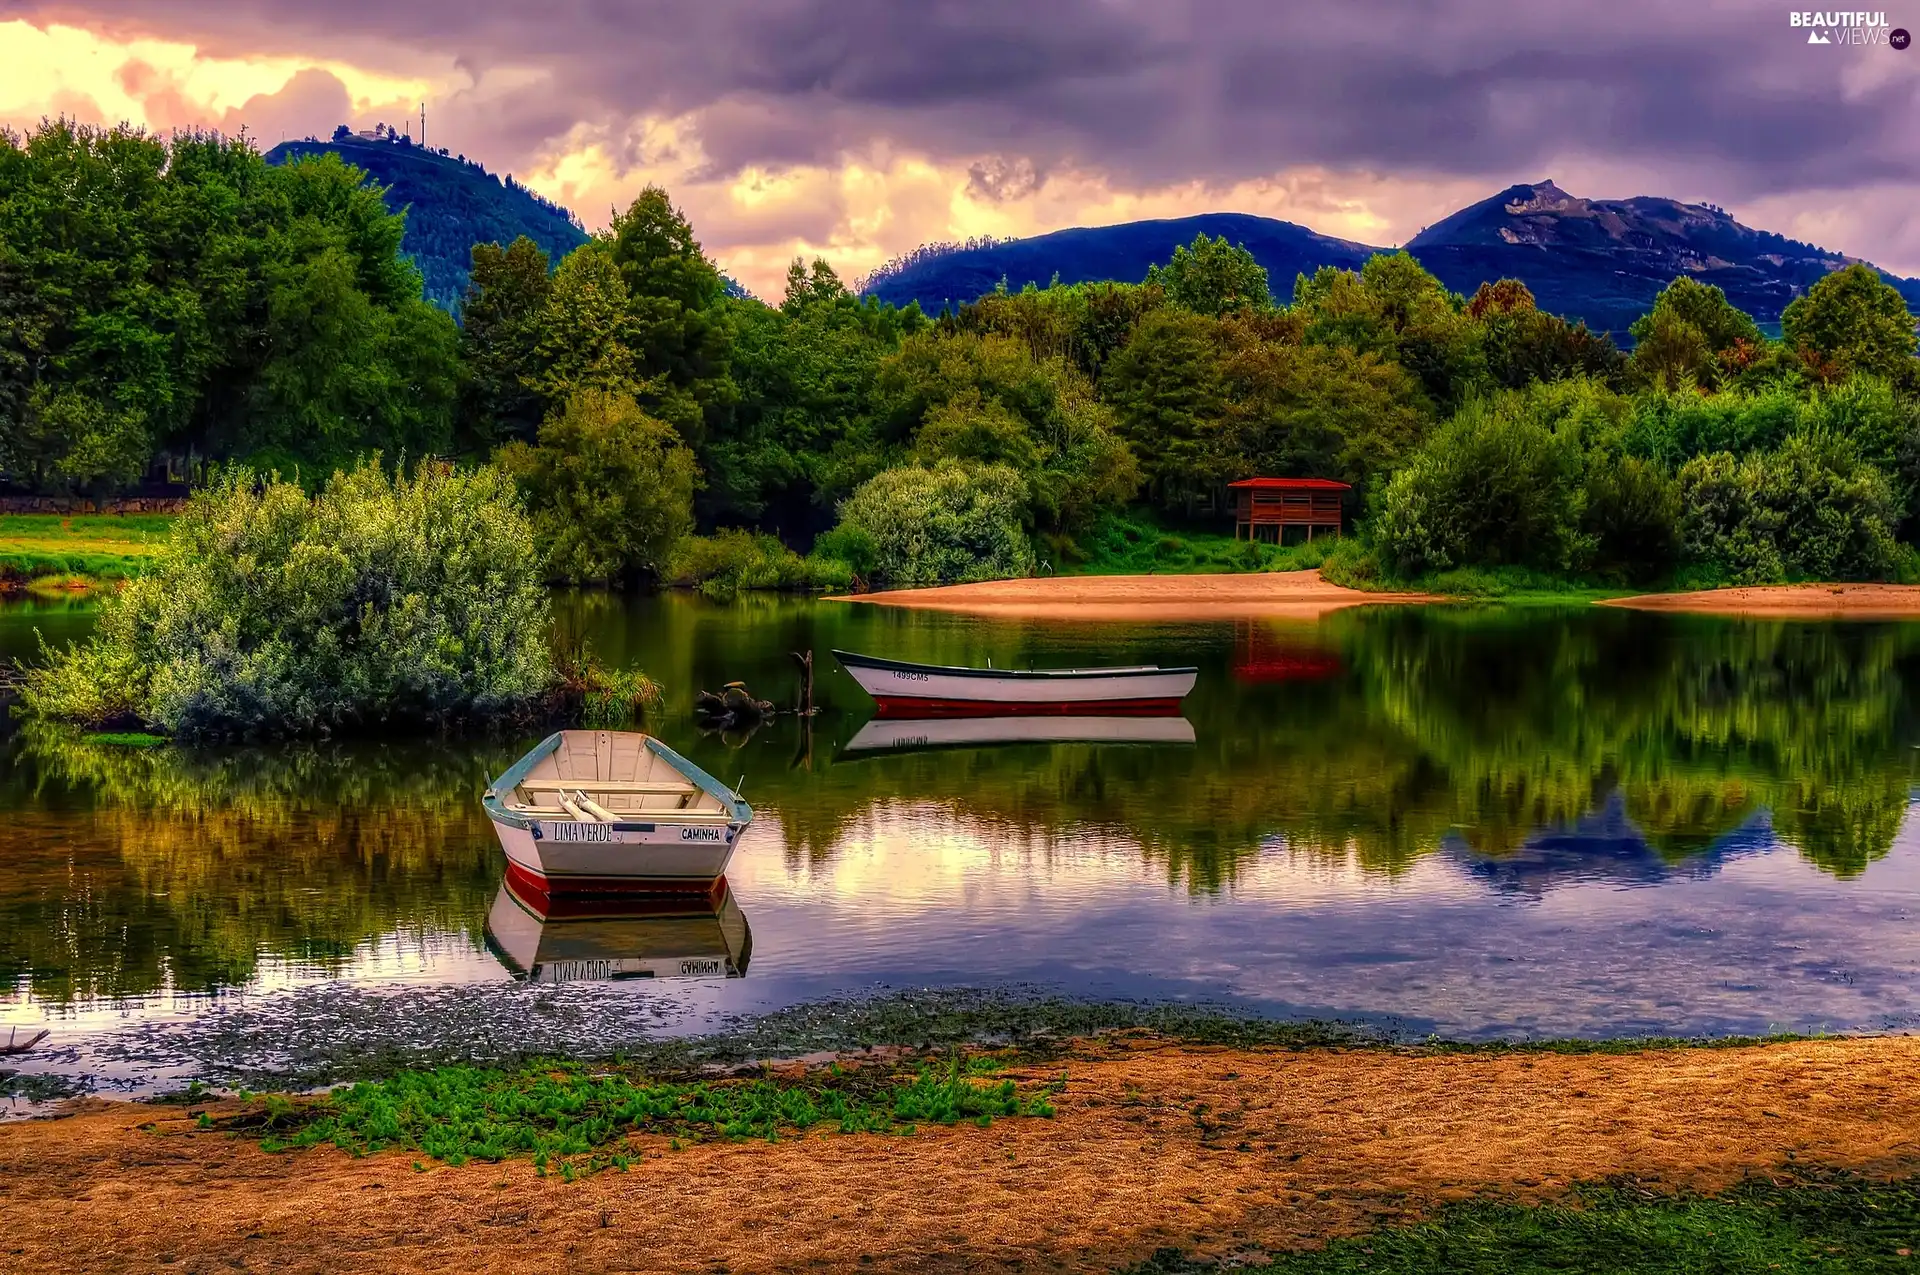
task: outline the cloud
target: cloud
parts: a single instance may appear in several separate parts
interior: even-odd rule
[[[1226,0],[574,0],[536,6],[508,0],[343,0],[321,7],[285,0],[14,0],[8,14],[83,27],[129,44],[150,37],[192,43],[200,58],[300,60],[331,71],[358,106],[380,95],[351,82],[348,66],[385,84],[428,80],[431,138],[509,172],[577,191],[586,219],[658,179],[707,219],[696,224],[709,240],[761,258],[788,251],[837,251],[849,261],[983,228],[1049,229],[1137,206],[1182,213],[1237,204],[1173,202],[1247,197],[1297,209],[1317,229],[1397,242],[1452,206],[1412,207],[1415,197],[1552,176],[1570,191],[1600,197],[1661,192],[1813,218],[1854,196],[1914,204],[1920,189],[1920,54],[1842,45],[1808,47],[1780,11],[1753,4],[1690,5],[1623,0],[1604,6],[1516,6],[1488,0],[1389,0],[1365,6]],[[339,108],[335,87],[313,78],[296,89],[286,72],[256,108],[255,134],[330,127],[327,117],[293,125],[295,115]],[[1872,238],[1836,246],[1920,265],[1920,237],[1899,217],[1855,215],[1834,223]],[[1340,226],[1303,214],[1340,211]]]

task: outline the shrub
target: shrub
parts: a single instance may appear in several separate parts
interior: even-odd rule
[[[695,459],[670,426],[646,414],[630,394],[613,389],[576,390],[540,427],[536,444],[510,443],[495,454],[498,465],[515,478],[526,493],[549,579],[578,583],[609,583],[633,574],[661,574],[671,549],[692,530],[692,498],[696,477]]]
[[[669,559],[664,577],[674,585],[697,588],[708,596],[729,597],[741,590],[817,590],[843,588],[851,583],[853,573],[848,564],[819,556],[804,558],[782,544],[775,536],[736,529],[723,529],[711,537],[688,537],[679,544]]]
[[[1679,485],[1662,467],[1638,457],[1590,454],[1586,469],[1582,531],[1591,546],[1590,566],[1603,575],[1638,585],[1663,578],[1676,564],[1681,549]]]
[[[1694,561],[1722,569],[1733,583],[1754,584],[1794,577],[1832,580],[1884,578],[1894,565],[1898,551],[1891,530],[1898,516],[1886,476],[1860,459],[1849,441],[1821,431],[1793,435],[1776,451],[1739,458],[1723,452],[1693,459],[1680,472],[1685,550]]]
[[[1030,575],[1035,562],[1023,525],[1029,491],[1019,474],[1004,465],[974,465],[948,460],[931,467],[907,466],[884,471],[860,486],[840,507],[842,538],[863,535],[872,549],[872,574],[894,586],[914,586]]]
[[[1580,527],[1586,498],[1581,485],[1582,457],[1574,441],[1525,414],[1512,414],[1487,401],[1475,401],[1434,433],[1389,483],[1374,529],[1375,540],[1393,568],[1409,576],[1467,565],[1520,565],[1564,571],[1580,564],[1589,547]]]
[[[495,716],[528,708],[549,689],[553,671],[547,640],[547,604],[531,530],[510,483],[498,472],[423,465],[413,477],[391,477],[374,461],[335,475],[316,498],[289,483],[233,469],[196,494],[150,571],[104,602],[98,629],[89,643],[48,651],[48,662],[31,673],[22,699],[29,712],[96,725],[138,722],[186,736],[250,733],[302,734]]]

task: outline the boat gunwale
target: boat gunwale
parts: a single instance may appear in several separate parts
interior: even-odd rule
[[[1198,674],[1198,666],[1123,666],[1089,669],[1022,670],[931,665],[891,659],[832,649],[831,653],[846,668],[860,667],[884,670],[919,672],[952,676],[1013,680],[1029,679],[1046,680],[1067,680],[1101,678],[1143,678],[1161,675]]]
[[[508,806],[502,795],[519,788],[535,764],[558,749],[566,732],[557,730],[539,742],[487,786],[483,796],[483,807],[493,822],[539,834],[541,821],[557,822],[544,816],[523,813]],[[618,734],[641,734],[646,746],[705,793],[721,803],[730,824],[743,829],[754,818],[752,808],[737,792],[652,735],[642,732],[607,732]],[[697,822],[673,817],[682,811],[643,812],[653,818],[618,821],[601,825],[616,831],[642,832],[657,830],[657,826]]]

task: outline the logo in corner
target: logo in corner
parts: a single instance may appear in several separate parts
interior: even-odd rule
[[[1905,50],[1910,46],[1911,38],[1909,31],[1904,28],[1896,28],[1888,33],[1888,42],[1891,48],[1898,50]]]

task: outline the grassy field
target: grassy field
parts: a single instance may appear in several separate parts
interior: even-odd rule
[[[36,581],[50,582],[123,579],[138,574],[166,538],[173,516],[164,514],[109,515],[28,515],[0,515],[0,583],[17,586]]]
[[[1534,1206],[1479,1201],[1447,1209],[1432,1221],[1334,1241],[1317,1252],[1290,1254],[1266,1265],[1241,1268],[1249,1275],[1411,1275],[1442,1271],[1468,1275],[1694,1275],[1777,1272],[1781,1274],[1914,1271],[1920,1243],[1920,1180],[1877,1181],[1842,1173],[1818,1173],[1789,1179],[1781,1175],[1751,1178],[1719,1196],[1671,1195],[1629,1181],[1582,1188],[1565,1200]],[[1170,1253],[1136,1270],[1138,1275],[1217,1271],[1217,1264],[1194,1265]]]

